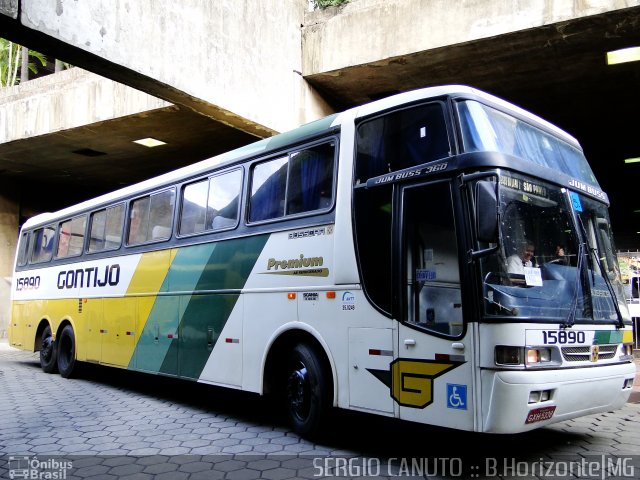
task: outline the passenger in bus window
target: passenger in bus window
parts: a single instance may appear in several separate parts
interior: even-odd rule
[[[567,265],[567,258],[565,254],[565,249],[563,245],[559,244],[557,244],[555,250],[555,258],[549,263],[555,263],[563,265]]]
[[[64,222],[61,227],[58,248],[56,256],[58,258],[66,257],[68,255],[71,236],[70,226],[70,222]]]
[[[535,247],[531,241],[525,241],[522,245],[520,252],[509,256],[507,260],[507,270],[509,274],[517,274],[524,275],[524,267],[530,267],[534,266],[534,259]]]
[[[142,243],[146,240],[147,228],[148,227],[146,215],[142,215],[148,212],[147,211],[149,202],[149,197],[145,197],[142,199],[136,200],[133,205],[130,215],[130,220],[128,240],[128,244],[137,244]]]

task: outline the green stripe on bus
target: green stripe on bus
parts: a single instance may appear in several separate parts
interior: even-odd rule
[[[163,285],[161,291],[170,293],[157,298],[134,354],[135,368],[150,371],[190,378],[198,378],[216,342],[238,299],[238,293],[223,293],[229,290],[242,290],[267,240],[269,235],[257,236],[183,248],[178,251]],[[169,338],[167,334],[173,334],[174,338]]]
[[[210,243],[196,246],[182,248],[178,250],[160,289],[163,295],[157,297],[139,339],[129,367],[146,371],[159,372],[174,339],[168,336],[178,336],[178,320],[180,316],[180,303],[184,301],[181,295],[165,295],[171,292],[191,292],[195,290],[199,278],[204,264],[203,259],[209,259],[217,244]],[[177,374],[177,370],[166,373]]]
[[[613,344],[622,343],[623,332],[619,331],[596,331],[595,334],[593,344]]]

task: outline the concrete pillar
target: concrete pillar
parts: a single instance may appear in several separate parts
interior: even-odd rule
[[[19,219],[19,202],[7,194],[7,189],[3,187],[0,191],[0,338],[6,337],[10,313],[10,292],[14,258],[17,244]]]

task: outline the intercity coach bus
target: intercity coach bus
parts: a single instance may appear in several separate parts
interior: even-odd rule
[[[39,353],[42,370],[71,378],[83,361],[273,395],[298,434],[313,438],[335,407],[469,431],[504,433],[520,432],[583,415],[621,408],[630,395],[636,370],[632,358],[632,332],[610,227],[607,196],[601,189],[577,141],[559,128],[499,98],[466,86],[442,86],[406,92],[339,113],[276,136],[53,213],[30,218],[21,229],[13,276],[10,345]],[[525,248],[528,256],[514,272],[507,264]]]

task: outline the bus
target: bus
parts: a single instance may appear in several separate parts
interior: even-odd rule
[[[633,271],[628,278],[628,283],[629,287],[627,301],[629,312],[633,323],[634,339],[634,350],[640,349],[640,273],[637,271]]]
[[[21,227],[12,282],[10,345],[38,353],[43,371],[72,377],[84,361],[268,395],[282,408],[294,431],[310,439],[322,433],[327,418],[339,408],[461,430],[507,434],[521,432],[584,415],[621,408],[630,396],[634,378],[632,331],[608,216],[608,197],[599,186],[578,142],[556,126],[506,101],[469,86],[446,85],[405,92],[332,115],[278,135],[61,210],[32,217]],[[515,272],[507,270],[508,259],[522,250],[529,243],[528,263]]]

